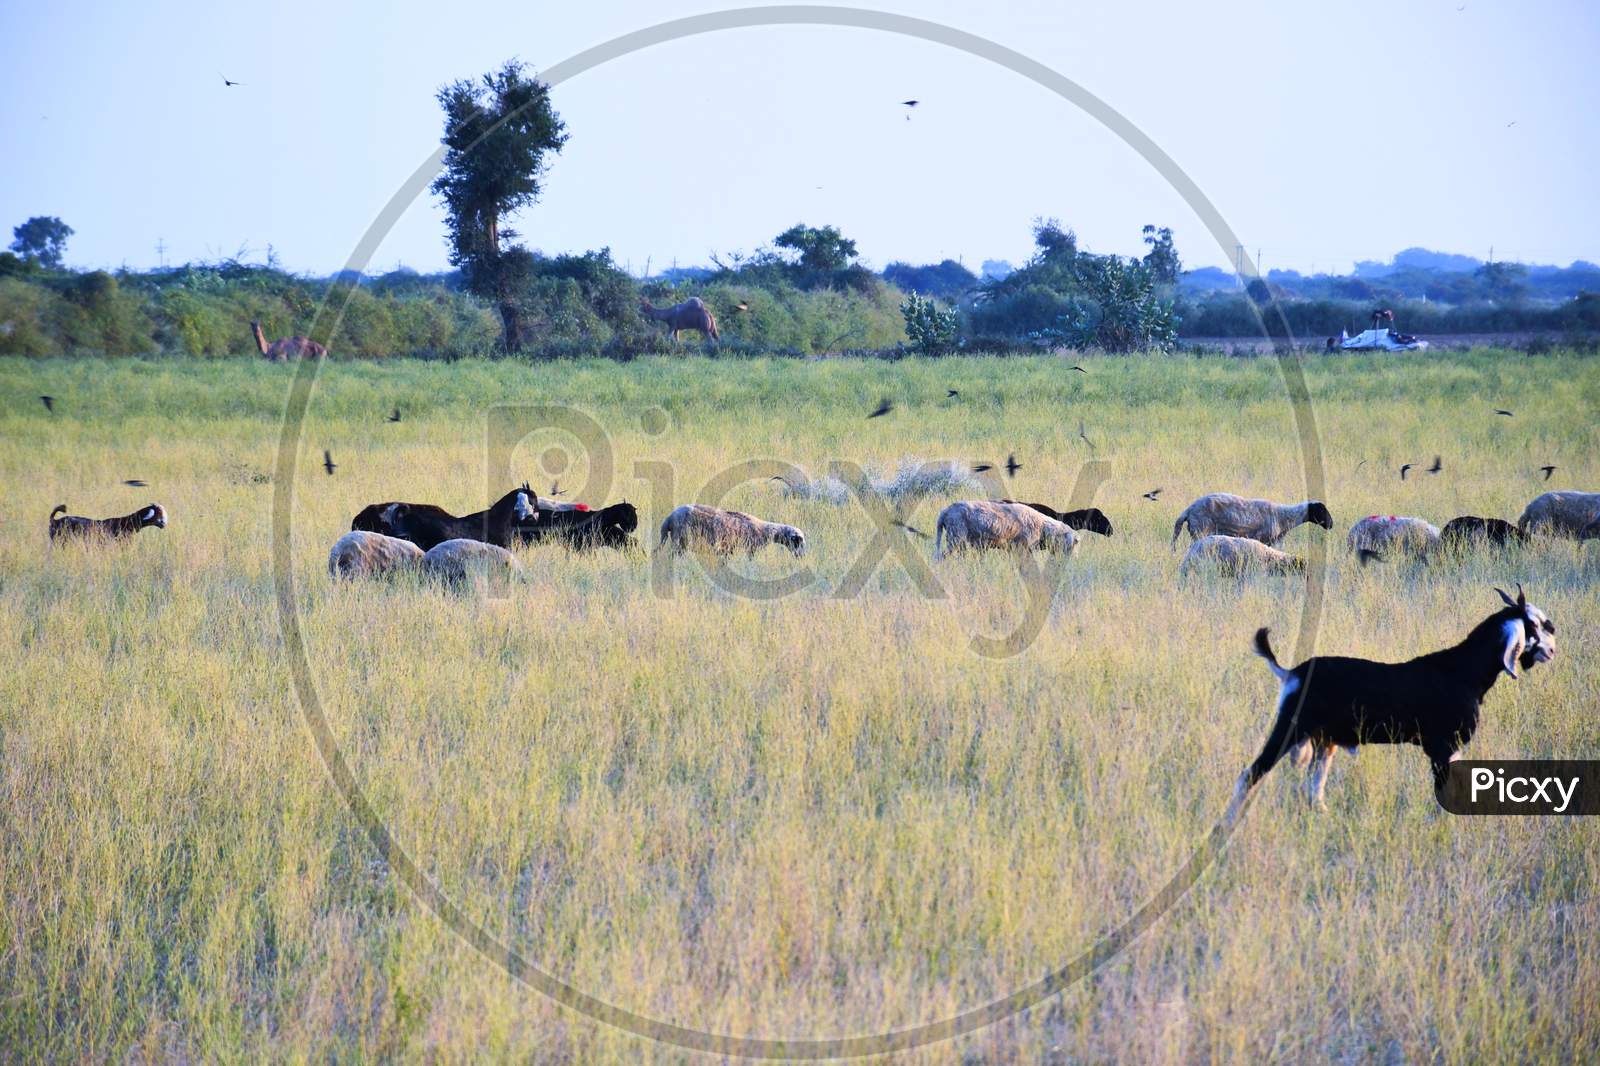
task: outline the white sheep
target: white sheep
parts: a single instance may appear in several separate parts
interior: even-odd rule
[[[1192,571],[1203,566],[1212,566],[1222,573],[1238,577],[1251,572],[1278,574],[1298,574],[1304,572],[1305,564],[1303,560],[1249,538],[1212,534],[1197,539],[1188,550],[1179,568],[1180,576],[1186,576]]]
[[[1242,537],[1274,546],[1290,531],[1307,522],[1315,523],[1325,529],[1331,529],[1334,521],[1322,501],[1310,500],[1297,504],[1279,504],[1263,499],[1250,499],[1227,493],[1213,493],[1196,499],[1177,518],[1170,547],[1175,547],[1180,534],[1186,526],[1195,540],[1214,533]]]
[[[328,570],[332,578],[384,575],[411,569],[417,566],[423,558],[423,551],[412,542],[369,531],[351,531],[341,536],[332,547],[328,560]]]
[[[1586,527],[1600,518],[1600,494],[1565,490],[1544,493],[1529,503],[1516,524],[1525,533],[1539,532],[1554,536],[1581,539]]]
[[[1069,554],[1075,550],[1079,540],[1077,534],[1064,523],[1048,517],[1026,504],[989,500],[955,502],[940,511],[936,524],[934,558],[942,558],[951,551],[963,548],[1010,548],[1043,549]]]
[[[691,547],[702,547],[725,556],[741,549],[751,556],[760,548],[770,543],[786,547],[797,557],[805,551],[805,535],[794,526],[761,520],[744,513],[697,504],[685,504],[674,509],[661,524],[658,547],[671,543],[672,548],[680,553]]]
[[[1380,555],[1392,551],[1420,558],[1427,556],[1436,550],[1442,541],[1439,529],[1423,519],[1409,516],[1372,515],[1355,522],[1347,536],[1347,549],[1356,553],[1366,552]]]
[[[510,551],[501,547],[473,539],[457,538],[444,541],[431,548],[421,558],[421,568],[426,575],[450,582],[464,580],[474,574],[520,574],[523,569],[522,565]]]

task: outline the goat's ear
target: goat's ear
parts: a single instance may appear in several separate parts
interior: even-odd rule
[[[1513,679],[1518,679],[1517,662],[1526,644],[1526,632],[1521,619],[1510,619],[1504,623],[1502,630],[1506,641],[1502,653],[1502,668]]]
[[[1524,591],[1520,581],[1518,584],[1518,597],[1515,605],[1520,609],[1525,608],[1527,603]]]
[[[1495,590],[1507,607],[1516,607],[1517,603],[1504,591],[1495,586]]]

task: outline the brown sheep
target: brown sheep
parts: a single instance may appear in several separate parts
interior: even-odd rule
[[[797,557],[805,551],[805,536],[798,528],[789,525],[764,521],[743,513],[697,504],[681,505],[671,512],[661,525],[658,547],[670,544],[679,553],[695,545],[725,555],[743,549],[749,556],[768,543],[785,546]]]
[[[414,569],[419,565],[423,558],[422,550],[409,541],[370,531],[351,531],[340,537],[329,552],[328,565],[330,578],[346,578],[383,576]]]
[[[1069,554],[1075,550],[1079,539],[1076,533],[1064,523],[1046,516],[1029,505],[989,500],[956,502],[941,511],[936,522],[934,557],[938,559],[959,548],[1015,548],[1051,550]]]

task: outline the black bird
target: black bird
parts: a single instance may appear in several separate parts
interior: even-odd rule
[[[1400,469],[1400,477],[1402,481],[1406,479],[1407,472],[1412,468],[1414,464],[1409,463],[1401,465]]]
[[[565,494],[565,490],[561,490],[559,487],[559,480],[554,480],[548,495],[553,497],[563,495]]]
[[[898,520],[896,520],[892,523],[896,526],[926,540],[928,535],[924,532],[908,524]]]
[[[913,108],[919,104],[919,100],[915,99],[901,101],[904,106]]]
[[[1553,465],[1548,465],[1540,467],[1544,474],[1544,480],[1548,481],[1557,467]]]
[[[1079,365],[1074,365],[1071,370],[1086,374],[1087,372],[1084,368]]]
[[[323,465],[328,476],[332,476],[337,465],[331,460],[331,451],[324,450],[324,461]]]
[[[47,395],[41,395],[39,398],[47,409],[47,412],[53,413],[54,397]]]
[[[1430,474],[1436,474],[1442,471],[1442,461],[1440,456],[1436,455],[1432,465],[1428,468],[1427,472]]]
[[[1505,409],[1495,409],[1495,413],[1498,415],[1508,417],[1513,417],[1513,412]]]
[[[1096,449],[1094,443],[1087,437],[1084,422],[1080,418],[1079,438],[1083,440],[1092,450]]]
[[[148,485],[145,481],[138,479],[129,479],[122,481],[124,485],[132,487],[145,487]]]
[[[1362,460],[1355,469],[1358,471],[1367,463],[1367,460]]]
[[[1359,548],[1357,553],[1360,563],[1363,567],[1367,566],[1370,562],[1382,562],[1386,559],[1380,552],[1365,548]]]
[[[385,420],[391,423],[397,423],[401,421],[401,413],[399,408],[397,406]]]
[[[1017,470],[1022,469],[1022,464],[1017,462],[1013,453],[1009,455],[1006,465],[1008,476],[1014,477]]]
[[[867,416],[869,419],[879,417],[890,413],[893,409],[893,403],[887,398],[883,398],[875,410]]]
[[[225,87],[241,86],[245,84],[228,79],[225,75],[221,75],[219,71],[219,77],[222,77]]]
[[[1163,490],[1159,487],[1142,494],[1143,498],[1152,501],[1156,501],[1159,494]]]
[[[973,466],[972,469],[974,473],[981,473],[989,471],[993,469],[993,465],[986,463],[978,463]]]
[[[950,387],[947,391],[947,398],[958,398],[960,394],[959,390]]]

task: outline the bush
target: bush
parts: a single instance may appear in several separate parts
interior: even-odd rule
[[[910,346],[920,354],[937,355],[948,353],[956,347],[959,335],[960,317],[956,309],[940,307],[933,299],[912,292],[900,306],[905,324],[905,330]]]

